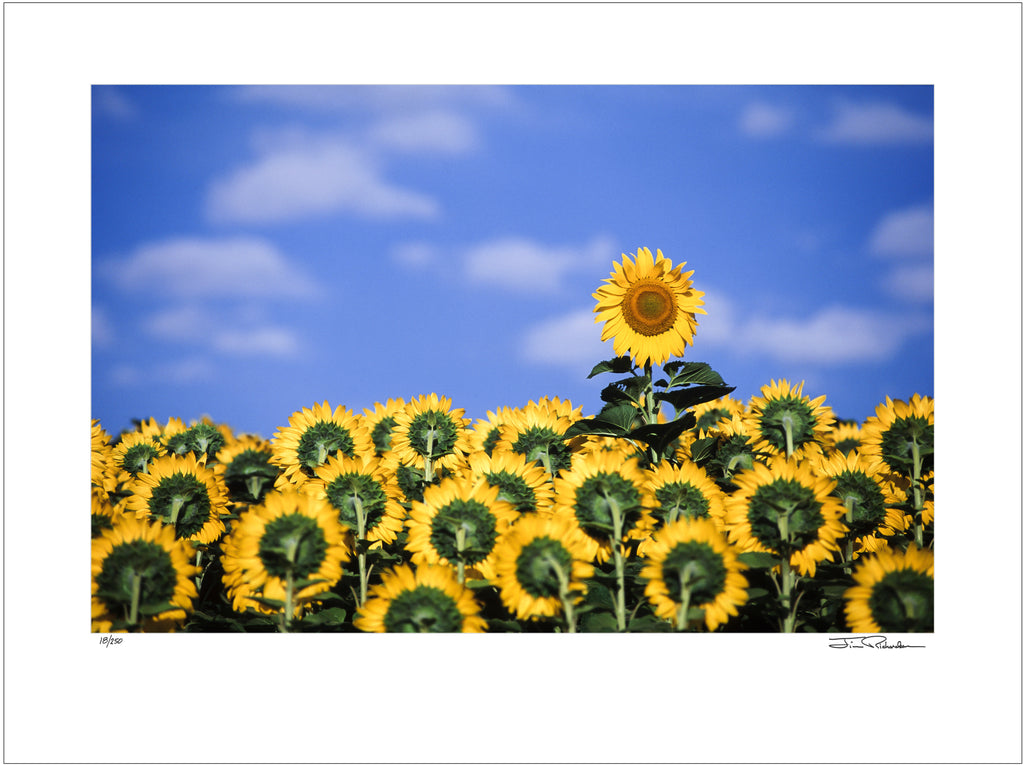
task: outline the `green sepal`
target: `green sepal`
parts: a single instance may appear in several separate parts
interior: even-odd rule
[[[610,372],[619,374],[633,371],[632,359],[628,356],[620,356],[610,360],[600,362],[594,367],[587,378],[591,378],[601,373]]]
[[[684,389],[655,393],[654,397],[657,402],[666,401],[673,405],[677,412],[682,411],[699,404],[717,399],[726,395],[735,390],[736,386],[705,385]]]
[[[781,565],[781,560],[778,555],[765,552],[745,552],[737,556],[740,561],[752,568],[758,569],[763,568],[770,568]]]
[[[491,585],[490,581],[486,579],[468,579],[465,584],[466,587],[473,590],[485,588]]]

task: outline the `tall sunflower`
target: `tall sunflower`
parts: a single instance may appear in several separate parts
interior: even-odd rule
[[[422,502],[413,502],[407,522],[408,534],[406,549],[412,553],[413,564],[432,563],[451,564],[457,568],[460,582],[465,579],[465,568],[473,568],[483,579],[493,579],[494,551],[498,539],[519,515],[512,503],[499,499],[500,489],[485,482],[474,482],[469,478],[451,477],[424,489]]]
[[[694,290],[690,278],[694,272],[682,272],[685,262],[673,269],[671,260],[664,257],[660,248],[654,257],[648,248],[638,248],[636,255],[622,254],[622,263],[614,262],[612,276],[592,295],[597,301],[595,323],[604,323],[601,340],[613,339],[613,347],[617,355],[631,355],[638,365],[661,364],[674,356],[682,356],[687,345],[692,345],[697,325],[696,313],[707,314],[701,307],[703,292]]]
[[[746,603],[748,582],[741,572],[746,567],[738,558],[738,552],[709,519],[681,518],[666,525],[655,533],[647,549],[640,577],[648,581],[645,592],[655,609],[656,615],[671,622],[678,628],[687,628],[689,608],[698,608],[704,610],[704,621],[710,631],[727,622],[730,616],[738,616],[738,607]]]
[[[588,561],[581,531],[568,521],[536,516],[526,516],[518,519],[509,531],[500,538],[496,550],[495,584],[500,590],[500,597],[505,606],[519,618],[535,620],[565,614],[568,631],[575,632],[573,608],[586,590],[585,580],[593,575],[593,565]]]
[[[342,564],[350,559],[345,540],[346,528],[339,523],[335,509],[323,498],[306,491],[285,490],[269,492],[261,505],[251,507],[242,514],[223,544],[223,580],[235,610],[241,612],[249,608],[264,613],[281,614],[283,629],[291,619],[300,615],[304,603],[314,599],[318,593],[326,591],[342,577]]]
[[[920,550],[911,542],[906,552],[886,548],[862,559],[853,576],[856,585],[844,592],[846,621],[853,632],[934,632],[934,556],[931,550]]]
[[[353,624],[357,629],[367,632],[402,632],[427,633],[484,632],[487,626],[485,619],[480,616],[480,606],[475,600],[472,591],[460,583],[453,568],[442,564],[422,564],[415,569],[403,564],[382,573],[382,583],[371,588],[371,597],[359,608]]]
[[[288,426],[279,428],[271,442],[273,450],[273,462],[284,471],[276,482],[277,489],[300,489],[330,457],[339,453],[350,457],[374,454],[373,444],[369,431],[358,416],[348,409],[340,405],[332,410],[326,401],[292,414]]]
[[[176,538],[172,527],[131,517],[119,517],[111,528],[104,530],[92,540],[92,631],[102,632],[126,630],[167,631],[185,619],[197,594],[193,580],[200,570],[191,563],[194,551],[189,542]]]
[[[214,472],[192,454],[183,456],[169,455],[157,459],[150,465],[148,473],[138,475],[128,484],[132,494],[126,501],[126,513],[170,525],[178,538],[188,539],[209,545],[224,533],[225,528],[222,517],[227,514],[228,495],[223,482]]]

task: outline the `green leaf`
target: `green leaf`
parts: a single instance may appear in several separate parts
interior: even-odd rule
[[[587,419],[582,419],[573,423],[563,435],[565,439],[582,435],[595,435],[621,437],[628,433],[638,415],[638,409],[629,403],[617,403],[607,405],[597,416]]]
[[[696,425],[696,417],[690,413],[686,413],[669,423],[646,425],[633,430],[626,435],[627,438],[642,441],[652,446],[659,454],[663,453],[670,443],[679,437],[682,432]]]
[[[177,611],[181,610],[180,606],[176,606],[169,602],[162,602],[164,603],[142,604],[138,606],[138,611],[141,616],[154,616],[158,614],[170,611]]]
[[[268,607],[280,610],[286,605],[284,601],[267,598],[250,594],[247,597],[252,600]]]
[[[746,552],[738,555],[739,560],[752,568],[758,569],[761,568],[770,568],[781,564],[781,559],[775,554],[764,552]]]
[[[293,581],[293,589],[297,592],[310,586],[325,583],[329,580],[323,579],[297,579]],[[319,600],[319,595],[317,597]]]
[[[675,361],[664,364],[663,369],[670,379],[666,387],[673,388],[680,386],[694,384],[725,385],[724,381],[719,374],[712,369],[707,363],[699,362],[692,362]]]
[[[592,581],[589,584],[585,600],[589,604],[602,609],[614,611],[615,607],[614,601],[611,592],[606,586]]]
[[[693,442],[690,447],[690,451],[692,460],[699,465],[711,459],[716,453],[717,438],[712,436],[698,439]]]
[[[601,373],[607,372],[618,373],[626,373],[633,370],[631,359],[629,356],[620,356],[611,360],[603,361],[595,366],[587,378],[591,378]]]
[[[331,607],[315,613],[309,614],[301,620],[301,624],[310,625],[340,625],[344,623],[347,616],[347,611],[339,607]]]
[[[672,627],[670,623],[652,615],[647,615],[634,618],[628,623],[627,630],[631,632],[667,632],[672,631]]]
[[[487,618],[487,632],[522,632],[522,627],[517,621]]]
[[[708,385],[658,393],[654,395],[656,401],[666,401],[673,405],[677,411],[682,411],[701,403],[717,399],[735,390],[735,386],[718,386]]]
[[[582,620],[582,627],[585,632],[618,632],[618,626],[615,618],[611,613],[594,613],[585,614]]]

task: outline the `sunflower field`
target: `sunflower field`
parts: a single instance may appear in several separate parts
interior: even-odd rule
[[[595,365],[589,377],[607,377],[600,409],[586,417],[581,406],[555,396],[498,408],[475,422],[446,397],[434,393],[388,399],[361,413],[325,401],[297,409],[270,439],[212,422],[138,420],[134,429],[112,437],[95,419],[92,424],[92,632],[933,632],[934,406],[931,397],[887,398],[864,423],[837,421],[824,398],[803,395],[803,384],[772,380],[746,403],[730,397],[733,391],[708,364],[681,359],[694,338],[704,302],[681,265],[643,247],[621,260],[596,292],[595,320],[617,356]]]

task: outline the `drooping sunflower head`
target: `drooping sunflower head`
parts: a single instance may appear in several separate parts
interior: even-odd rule
[[[375,403],[373,410],[364,409],[364,424],[369,431],[374,447],[376,456],[382,456],[390,450],[391,444],[391,433],[396,424],[395,418],[396,414],[403,410],[406,404],[403,398],[389,398],[385,404],[379,402]]]
[[[891,483],[887,482],[881,459],[852,451],[844,455],[837,453],[819,459],[816,465],[817,472],[836,481],[832,493],[844,506],[844,522],[849,529],[848,535],[854,538],[863,550],[869,551],[877,547],[876,536],[890,536],[907,529],[906,517],[899,507],[900,502],[906,502],[906,495]]]
[[[495,582],[504,605],[520,619],[538,619],[557,616],[564,611],[564,601],[578,602],[587,589],[584,580],[593,576],[593,566],[589,560],[582,532],[567,520],[535,516],[527,516],[519,518],[498,543]]]
[[[450,398],[438,397],[434,392],[427,396],[422,395],[407,403],[404,409],[394,414],[395,424],[391,434],[391,450],[399,464],[422,468],[426,466],[451,468],[458,465],[471,448],[466,430],[471,420],[464,418],[464,409],[452,407]]]
[[[738,607],[746,603],[748,583],[741,572],[745,567],[738,559],[738,552],[709,519],[681,518],[659,529],[654,535],[646,551],[640,577],[648,581],[645,592],[655,609],[655,614],[681,628],[687,626],[689,609],[703,609],[706,627],[712,631],[738,613]]]
[[[554,484],[554,516],[579,527],[584,534],[587,559],[603,562],[611,555],[613,546],[619,546],[631,539],[642,540],[653,527],[654,521],[649,511],[653,504],[645,485],[645,478],[636,457],[612,451],[573,455],[571,468],[560,473]]]
[[[174,529],[157,522],[150,522],[131,517],[119,517],[111,527],[92,540],[92,615],[94,631],[140,630],[168,630],[185,618],[197,593],[193,580],[199,569],[191,563],[195,552],[188,542],[175,538]]]
[[[212,459],[227,443],[224,432],[210,422],[200,422],[169,436],[165,443],[168,453],[175,455],[185,455],[189,453],[212,464]]]
[[[483,452],[489,455],[493,452],[497,443],[501,437],[501,427],[508,419],[509,408],[504,406],[494,411],[487,411],[487,419],[478,419],[468,431],[468,436],[472,453]]]
[[[824,405],[825,395],[812,400],[802,394],[803,382],[793,387],[785,380],[773,381],[761,389],[762,396],[751,398],[747,420],[749,433],[753,439],[754,449],[770,454],[803,458],[822,453],[835,420],[830,409]]]
[[[663,525],[681,518],[695,518],[710,519],[720,526],[724,519],[724,496],[718,485],[711,479],[706,470],[689,460],[684,460],[677,466],[664,461],[647,472],[645,487],[654,502],[651,512],[657,524]]]
[[[412,553],[412,563],[449,563],[455,566],[471,567],[487,580],[493,578],[494,550],[498,539],[519,515],[512,503],[499,499],[500,489],[485,482],[474,482],[471,478],[451,477],[424,489],[423,502],[413,502],[407,522],[408,533],[407,550]]]
[[[223,480],[231,501],[247,504],[260,503],[268,490],[272,489],[276,480],[281,473],[280,467],[273,462],[273,449],[268,441],[255,435],[246,435],[235,440],[216,453],[217,465],[214,469]]]
[[[858,451],[862,449],[863,438],[862,427],[858,423],[849,421],[837,421],[829,438],[829,442],[832,451],[845,455],[852,451]]]
[[[553,494],[549,475],[534,462],[528,462],[523,454],[499,450],[489,453],[482,450],[467,456],[468,466],[464,473],[475,483],[484,482],[499,488],[498,499],[511,503],[519,513],[550,512]]]
[[[659,249],[654,257],[648,248],[638,248],[636,255],[622,255],[622,263],[615,262],[611,277],[592,295],[597,301],[595,322],[604,324],[601,341],[612,339],[616,355],[630,355],[638,365],[661,364],[673,356],[682,356],[687,345],[692,345],[697,325],[696,313],[707,314],[701,307],[703,292],[694,290],[690,278],[694,272],[683,272],[684,263],[675,268]]]
[[[480,606],[475,600],[472,591],[460,583],[453,567],[441,564],[422,564],[414,569],[403,564],[383,573],[381,583],[370,588],[371,596],[359,609],[353,624],[360,631],[373,632],[450,633],[467,632],[486,632],[487,623],[480,615]]]
[[[862,429],[863,451],[879,456],[889,469],[906,477],[913,477],[916,463],[920,478],[934,468],[934,399],[915,394],[908,403],[887,397],[885,403],[876,407],[876,416],[866,419]]]
[[[158,439],[139,432],[130,432],[122,435],[117,443],[112,446],[108,454],[107,474],[123,483],[138,475],[147,473],[152,462],[158,458],[166,455],[166,450]]]
[[[392,475],[387,472],[378,458],[359,457],[355,458],[335,456],[317,470],[317,478],[323,486],[323,495],[337,512],[339,521],[356,537],[377,544],[394,542],[403,526],[405,512],[398,500],[401,494]]]
[[[345,540],[345,527],[340,524],[335,510],[326,499],[312,492],[287,490],[269,492],[261,505],[251,507],[241,515],[231,533],[223,542],[223,580],[236,610],[241,612],[249,608],[266,613],[279,612],[274,603],[265,603],[253,597],[262,598],[282,604],[288,591],[288,582],[305,584],[293,592],[294,613],[298,615],[304,602],[327,590],[342,577],[342,564],[350,559]]]
[[[700,403],[693,407],[693,414],[696,419],[695,432],[707,434],[721,422],[731,420],[734,416],[742,418],[746,412],[746,405],[741,401],[728,396],[724,396],[714,400]]]
[[[289,420],[289,426],[280,428],[271,442],[273,450],[273,461],[284,471],[277,481],[278,489],[300,489],[331,456],[340,454],[351,457],[374,454],[374,450],[369,431],[358,416],[342,405],[332,410],[327,401],[294,413]]]
[[[930,549],[919,550],[912,542],[906,552],[885,548],[862,559],[853,574],[856,585],[844,592],[846,620],[853,632],[934,632],[934,555]]]
[[[523,455],[527,462],[535,462],[542,467],[553,477],[561,470],[570,468],[572,460],[572,445],[562,437],[572,424],[574,419],[559,411],[531,401],[526,407],[509,410],[506,421],[500,426],[500,439],[496,442],[494,450],[511,452]]]
[[[831,492],[836,484],[834,480],[816,475],[805,462],[776,456],[771,458],[768,465],[758,463],[751,469],[740,472],[733,480],[738,489],[726,499],[725,526],[731,539],[744,551],[772,552],[786,558],[804,574],[814,576],[817,563],[831,558],[839,548],[837,542],[848,530],[841,520],[845,508]]]
[[[156,459],[149,468],[148,473],[138,475],[128,484],[132,494],[126,501],[127,513],[171,526],[177,538],[193,540],[209,545],[224,533],[225,527],[222,518],[227,513],[228,495],[223,482],[214,472],[192,454],[183,456],[169,455]]]

